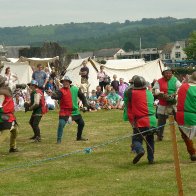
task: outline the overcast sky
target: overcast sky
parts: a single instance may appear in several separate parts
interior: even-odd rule
[[[140,20],[143,18],[152,18],[165,17],[169,16],[177,18],[196,18],[196,0],[0,0],[0,27],[27,26],[54,24],[61,24],[73,22],[77,23],[88,22],[103,22],[107,23],[116,22],[123,22],[126,20],[134,21],[136,20]]]

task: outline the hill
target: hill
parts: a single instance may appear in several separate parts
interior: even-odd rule
[[[102,48],[121,47],[127,42],[131,42],[135,47],[135,48],[139,48],[139,40],[141,36],[142,42],[142,47],[159,47],[164,44],[168,42],[179,40],[186,39],[192,31],[196,29],[196,19],[192,19],[188,18],[184,19],[177,19],[170,17],[165,18],[159,18],[155,19],[149,18],[145,18],[140,21],[131,21],[127,20],[123,23],[116,22],[108,24],[106,23],[75,23],[50,25],[42,26],[43,25],[24,27],[26,26],[14,27],[10,27],[0,28],[0,43],[4,43],[6,45],[25,45],[40,46],[44,42],[48,41],[55,42],[59,43],[61,46],[65,46],[68,50],[73,51],[81,51],[94,50]]]

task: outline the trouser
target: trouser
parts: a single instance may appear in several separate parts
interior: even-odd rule
[[[14,122],[1,122],[0,125],[0,143],[1,143],[6,139],[9,132],[6,131],[9,130],[10,132],[10,148],[12,148],[16,149],[16,140],[18,133],[18,126],[16,122],[17,121],[12,121]]]
[[[102,93],[104,89],[106,85],[106,84],[103,80],[102,82],[99,82],[99,85],[101,88]]]
[[[185,143],[187,148],[187,150],[190,155],[191,156],[195,154],[196,154],[196,149],[194,147],[193,141],[190,139],[189,138],[181,129],[179,126],[179,131],[181,132],[181,136]]]
[[[187,148],[188,153],[191,155],[192,155],[196,154],[196,149],[194,148],[193,141],[182,131],[180,127],[179,128],[180,133],[181,131],[181,136],[185,143]],[[167,115],[158,114],[158,128],[159,126],[157,134],[158,138],[162,139],[163,138],[164,126],[161,126],[166,124],[166,121],[168,117]],[[174,113],[174,119],[175,117],[175,111]],[[162,127],[159,127],[160,126]]]
[[[41,120],[42,116],[38,115],[40,116],[36,115],[33,115],[32,113],[30,120],[29,119],[29,123],[32,128],[34,133],[34,137],[39,137],[40,139],[41,136],[40,131],[39,124]]]
[[[158,114],[157,113],[158,121],[158,125],[157,134],[158,138],[162,139],[163,137],[164,130],[164,126],[162,126],[166,124],[166,121],[168,117],[168,115]]]
[[[141,127],[143,128],[133,128],[133,134],[137,134],[139,135],[132,136],[132,150],[136,152],[137,154],[141,152],[144,152],[144,149],[142,145],[144,139],[145,141],[146,139],[147,154],[147,158],[149,161],[153,161],[154,159],[154,134],[152,133],[147,133],[149,132],[143,133],[142,132],[149,130],[148,129],[150,128],[146,127]],[[137,133],[141,133],[142,134],[139,134]]]
[[[83,120],[81,115],[75,115],[77,116],[72,116],[72,120],[74,120],[77,124],[78,125],[77,132],[77,139],[80,139],[82,136],[83,129],[85,124]],[[63,134],[63,130],[68,121],[68,117],[63,117],[65,118],[59,117],[59,122],[57,132],[57,142],[61,142],[61,141]]]

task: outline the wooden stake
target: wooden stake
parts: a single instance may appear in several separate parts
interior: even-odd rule
[[[169,116],[170,128],[172,139],[173,151],[174,159],[175,167],[176,177],[178,189],[178,194],[179,196],[183,196],[183,193],[182,182],[180,168],[178,153],[178,148],[177,143],[176,132],[174,124],[174,116],[172,115]]]

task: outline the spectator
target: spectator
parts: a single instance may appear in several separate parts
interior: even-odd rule
[[[125,82],[124,84],[124,79],[122,78],[120,78],[119,90],[119,94],[123,99],[124,97],[124,93],[126,89],[128,86]]]
[[[13,90],[15,86],[15,82],[18,81],[18,76],[17,78],[16,74],[11,73],[11,71],[10,67],[7,67],[5,70],[5,75],[4,76],[6,79],[6,85],[8,85],[8,88],[9,86],[12,91],[13,91]]]
[[[101,109],[111,109],[110,105],[109,107],[108,104],[108,100],[107,100],[105,95],[103,92],[99,98],[98,98],[97,102],[99,105]]]
[[[119,89],[119,81],[117,79],[117,75],[113,75],[113,81],[111,82],[111,86],[114,88],[116,93],[118,93]]]
[[[48,81],[50,77],[50,71],[48,67],[45,67],[44,71],[45,71]]]
[[[111,88],[112,88],[108,83],[105,87],[104,93],[106,96],[111,92]]]
[[[38,82],[38,87],[42,90],[44,90],[46,85],[48,81],[48,78],[45,72],[42,70],[43,68],[41,64],[38,64],[37,66],[37,70],[33,72],[32,79]]]
[[[111,92],[107,95],[108,104],[111,108],[112,109],[122,109],[122,106],[120,104],[120,98],[118,94],[116,93],[114,88],[111,88]]]
[[[100,70],[97,75],[97,79],[99,79],[99,85],[101,88],[102,93],[103,91],[103,90],[107,84],[105,81],[106,76],[107,76],[105,72],[104,71],[104,67],[102,64],[100,67]]]
[[[51,98],[52,92],[50,91],[46,91],[45,95],[45,99],[47,107],[49,110],[54,110],[55,108],[55,100]]]
[[[51,78],[50,78],[46,85],[46,88],[44,89],[54,91],[55,89],[54,80]]]
[[[98,98],[97,100],[96,91],[94,90],[92,90],[91,95],[88,100],[89,103],[88,103],[90,107],[91,110],[95,110],[100,109],[99,104],[97,102]]]
[[[85,59],[82,63],[82,67],[83,66],[80,70],[79,75],[81,75],[81,84],[88,84],[89,67],[88,69],[87,65],[87,61]]]
[[[14,107],[15,111],[24,111],[24,100],[22,96],[20,96],[20,93],[16,93],[14,99],[13,97],[14,103]]]
[[[101,89],[101,86],[97,86],[96,89],[96,94],[97,98],[99,98],[103,92]]]

